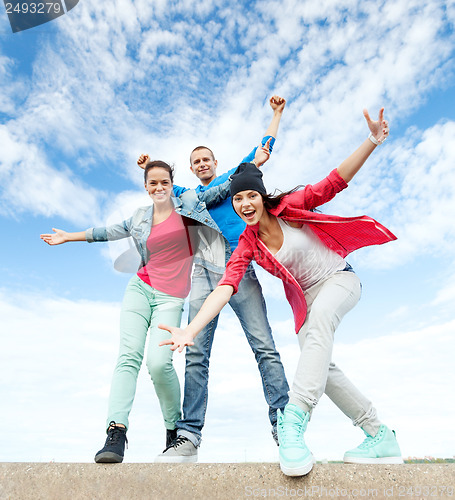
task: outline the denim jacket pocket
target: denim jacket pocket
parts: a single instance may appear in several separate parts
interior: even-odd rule
[[[206,206],[205,202],[201,201],[199,201],[195,208],[195,211],[199,212],[199,213],[204,211],[205,209],[206,211]]]
[[[130,231],[130,235],[135,239],[133,240],[140,241],[142,235],[142,231],[135,227],[132,227]]]

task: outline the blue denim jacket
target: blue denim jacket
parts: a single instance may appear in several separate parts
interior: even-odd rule
[[[217,268],[224,268],[225,264],[226,242],[220,230],[209,214],[208,208],[221,202],[229,196],[230,177],[225,182],[203,192],[197,193],[193,190],[187,190],[178,197],[171,196],[176,212],[185,217],[193,220],[197,224],[189,225],[190,235],[193,245],[195,261],[208,263]],[[131,236],[140,255],[141,259],[140,267],[144,266],[149,260],[149,253],[147,247],[147,241],[152,227],[153,217],[153,205],[138,208],[130,218],[125,220],[121,223],[108,226],[87,229],[85,233],[87,243],[117,240]],[[196,227],[196,232],[192,230]]]

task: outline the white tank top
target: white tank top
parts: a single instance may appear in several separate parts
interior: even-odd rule
[[[284,239],[281,247],[275,255],[275,257],[294,277],[301,286],[303,290],[307,289],[325,277],[337,271],[342,270],[346,267],[346,260],[329,248],[324,245],[321,241],[305,223],[300,229],[289,226],[285,221],[278,218],[278,221],[282,230]]]

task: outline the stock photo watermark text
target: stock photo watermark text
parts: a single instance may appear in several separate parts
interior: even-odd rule
[[[314,485],[297,487],[281,486],[265,488],[248,486],[245,485],[244,496],[248,498],[355,498],[447,498],[455,497],[455,488],[452,486],[433,486],[429,485],[421,486],[405,486],[395,485],[384,488],[369,488],[365,487],[351,488],[329,487]]]

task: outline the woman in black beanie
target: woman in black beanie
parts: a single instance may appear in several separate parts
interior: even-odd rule
[[[315,460],[304,442],[303,436],[312,412],[324,392],[352,420],[353,424],[362,428],[367,437],[361,445],[345,453],[344,461],[350,463],[402,463],[401,453],[393,431],[381,423],[371,402],[355,387],[332,361],[334,333],[344,315],[355,306],[360,297],[361,288],[360,281],[344,258],[351,252],[361,247],[389,242],[397,238],[386,228],[368,216],[345,218],[313,212],[314,208],[327,202],[344,189],[376,147],[387,138],[389,130],[381,108],[376,122],[363,110],[371,134],[360,147],[319,183],[273,197],[266,194],[261,172],[252,164],[242,164],[233,176],[230,189],[234,210],[248,224],[240,238],[238,246],[228,262],[224,276],[191,323],[184,329],[159,325],[173,334],[171,339],[161,342],[181,351],[185,345],[192,345],[193,338],[223,307],[237,288],[246,268],[253,259],[268,271],[282,280],[287,298],[293,311],[301,352],[288,403],[283,413],[279,413],[278,426],[280,465],[286,475],[296,476],[308,474]]]

